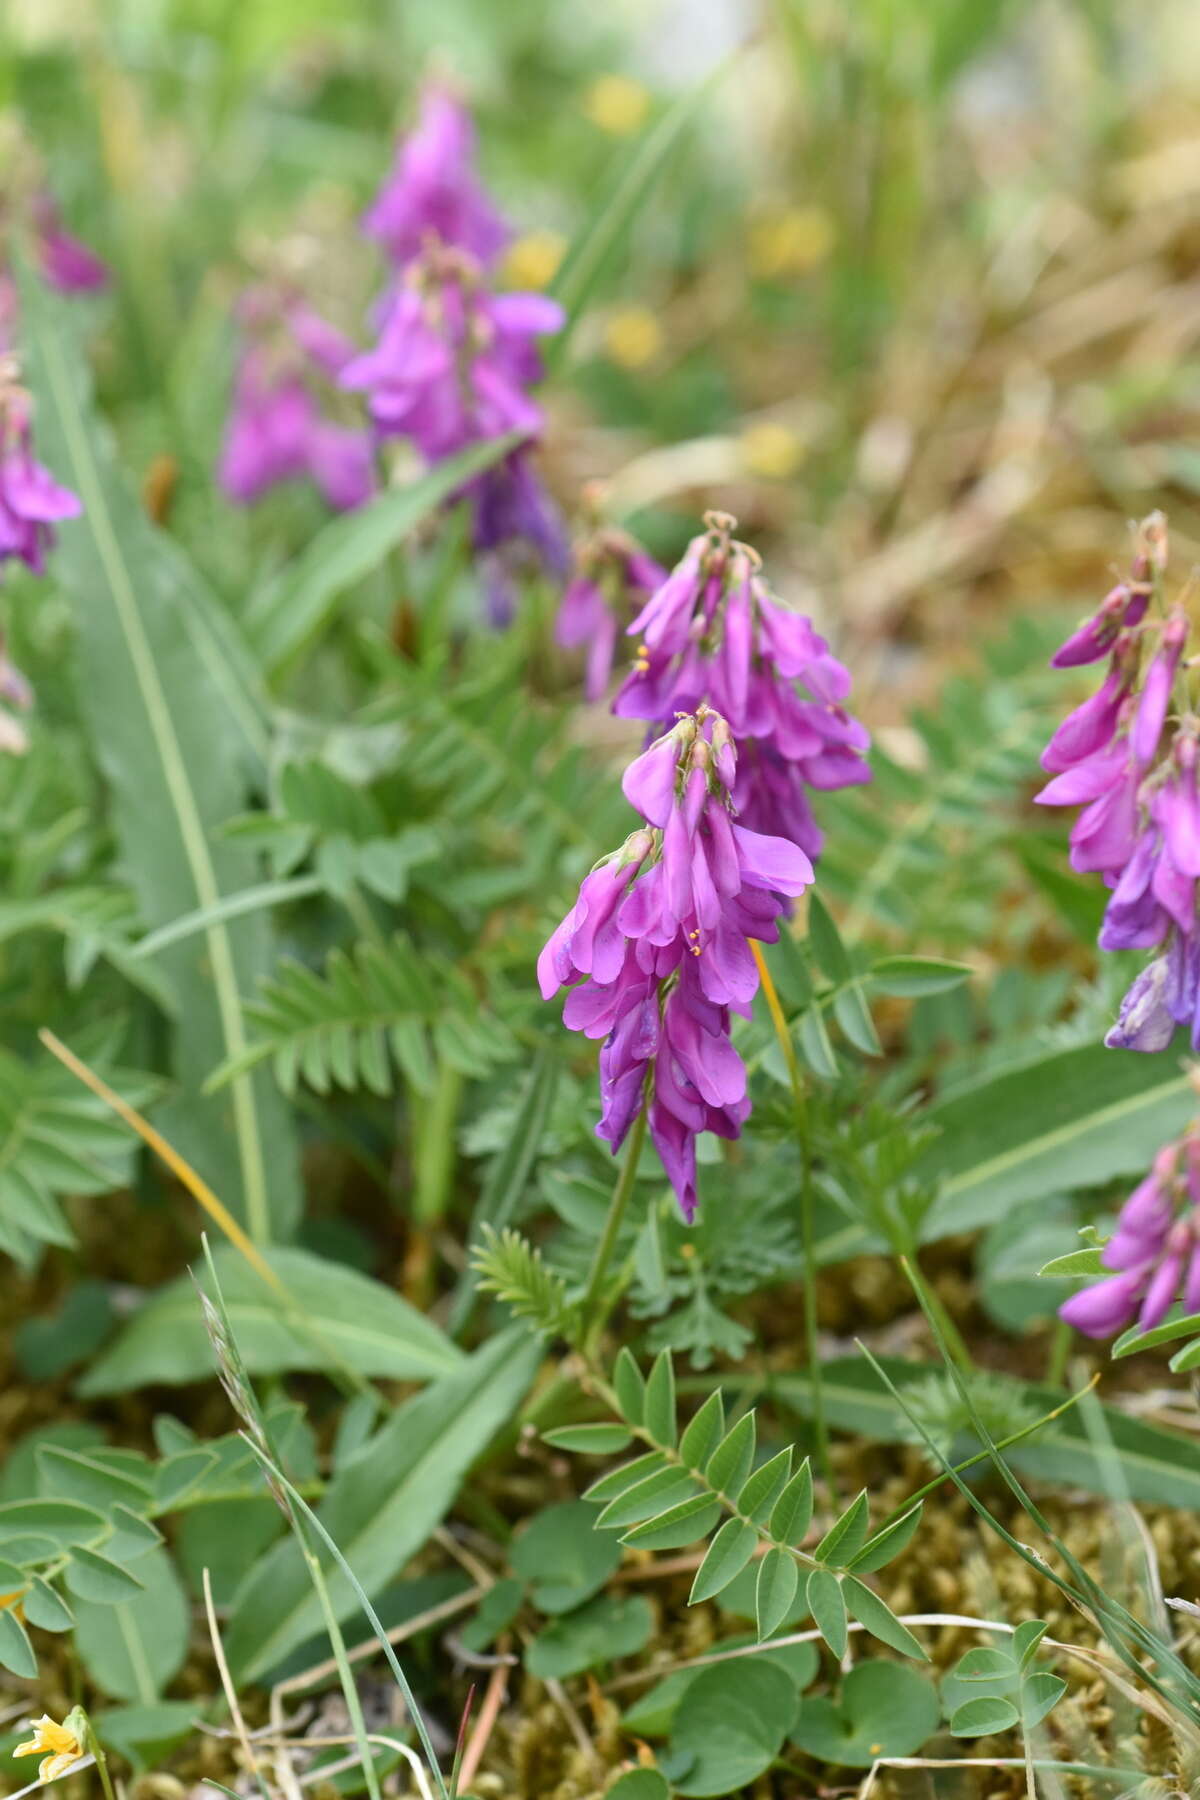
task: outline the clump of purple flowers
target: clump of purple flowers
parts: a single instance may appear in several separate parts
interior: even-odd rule
[[[243,504],[253,503],[274,485],[303,478],[312,479],[330,507],[348,511],[364,503],[374,490],[373,453],[369,433],[339,424],[327,411],[340,376],[355,354],[355,346],[314,311],[300,295],[263,284],[243,293],[237,311],[243,341],[219,468],[219,480],[227,495]]]
[[[608,686],[620,636],[631,617],[666,580],[666,571],[627,533],[614,526],[599,525],[574,547],[572,575],[561,600],[555,628],[555,639],[562,647],[586,649],[584,688],[587,701],[599,701]]]
[[[511,234],[474,172],[475,132],[470,116],[453,91],[433,80],[424,87],[417,126],[398,147],[394,165],[363,220],[364,233],[379,242],[394,265],[400,270],[422,253],[431,239],[464,250],[482,266],[489,267]]]
[[[744,827],[791,840],[814,858],[824,841],[813,814],[809,791],[834,789],[869,781],[869,732],[842,706],[851,686],[849,673],[805,616],[784,606],[768,590],[757,551],[731,537],[737,522],[724,513],[705,514],[706,530],[691,541],[682,560],[645,604],[627,630],[638,639],[636,660],[612,704],[616,714],[661,724],[706,702],[724,717],[739,743],[739,766],[733,800]]]
[[[1104,1247],[1101,1262],[1113,1273],[1077,1292],[1060,1309],[1061,1318],[1087,1335],[1099,1338],[1110,1336],[1136,1322],[1143,1332],[1161,1324],[1174,1301],[1182,1296],[1185,1313],[1200,1312],[1200,1137],[1191,1131],[1157,1153],[1151,1171],[1124,1203],[1118,1217],[1117,1230]]]
[[[651,1136],[686,1219],[691,1220],[696,1208],[696,1138],[703,1130],[736,1139],[750,1111],[745,1068],[730,1039],[731,1013],[748,1016],[759,978],[750,940],[777,941],[779,916],[812,880],[812,865],[804,852],[788,839],[760,834],[734,821],[737,754],[726,720],[704,707],[682,718],[628,767],[622,791],[645,823],[584,879],[577,902],[551,936],[538,959],[538,977],[544,999],[572,983],[563,1012],[567,1027],[604,1040],[600,1055],[601,1117],[596,1133],[617,1151],[644,1107]]]
[[[1083,805],[1070,833],[1073,868],[1101,875],[1111,892],[1098,942],[1104,950],[1159,948],[1160,954],[1134,979],[1106,1041],[1108,1046],[1153,1052],[1167,1047],[1178,1023],[1190,1027],[1193,1046],[1200,1049],[1200,930],[1196,910],[1196,880],[1200,873],[1200,790],[1197,785],[1200,724],[1189,690],[1186,651],[1190,624],[1181,606],[1166,606],[1162,592],[1168,552],[1166,519],[1154,512],[1140,525],[1130,578],[1118,584],[1053,657],[1054,666],[1071,667],[1109,659],[1102,687],[1059,726],[1041,760],[1053,777],[1036,797],[1044,805]]]
[[[471,446],[519,432],[525,439],[494,465],[466,482],[454,497],[470,506],[473,545],[483,562],[493,622],[506,623],[513,608],[511,581],[524,551],[531,551],[552,573],[565,574],[566,550],[561,525],[530,464],[530,445],[543,429],[543,413],[528,391],[543,373],[536,339],[561,328],[564,314],[556,302],[538,293],[492,293],[476,260],[464,251],[432,241],[395,282],[383,305],[378,345],[349,362],[340,375],[343,387],[365,391],[377,435],[409,440],[429,467]]]

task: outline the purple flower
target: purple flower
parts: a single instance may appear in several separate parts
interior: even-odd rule
[[[613,527],[599,527],[575,548],[573,576],[564,592],[556,621],[555,640],[564,648],[587,647],[584,694],[590,703],[601,699],[608,684],[620,635],[627,627],[630,614],[666,581],[666,572],[627,534]]]
[[[1170,1005],[1168,983],[1168,966],[1165,958],[1159,958],[1140,972],[1122,1000],[1118,1020],[1105,1037],[1106,1047],[1148,1052],[1162,1051],[1170,1044],[1177,1022]]]
[[[363,231],[382,245],[393,264],[401,268],[422,252],[431,237],[467,252],[484,266],[490,265],[511,234],[474,173],[475,133],[469,114],[454,94],[440,84],[428,83],[422,93],[420,116],[415,130],[399,146],[393,167],[363,219]]]
[[[54,543],[54,525],[61,520],[78,516],[82,509],[76,495],[58,483],[33,455],[29,423],[28,403],[21,389],[11,388],[0,396],[0,564],[11,558],[19,559],[36,575],[44,574],[46,553]]]
[[[1136,1321],[1143,1332],[1160,1325],[1176,1299],[1182,1296],[1186,1311],[1200,1310],[1200,1140],[1189,1133],[1183,1140],[1166,1146],[1156,1157],[1151,1172],[1127,1199],[1118,1216],[1117,1230],[1104,1246],[1102,1264],[1114,1273],[1074,1294],[1060,1309],[1061,1318],[1091,1337],[1109,1337]]]
[[[371,441],[366,431],[344,426],[327,416],[323,406],[333,397],[330,385],[354,354],[354,346],[298,298],[261,287],[249,290],[239,304],[240,321],[247,340],[240,356],[218,473],[223,490],[238,503],[251,504],[279,483],[308,478],[334,510],[351,510],[363,504],[375,489]]]
[[[527,391],[541,376],[541,361],[536,339],[561,327],[563,315],[556,303],[539,294],[492,294],[482,283],[477,265],[464,253],[434,246],[410,265],[383,304],[379,340],[372,350],[352,358],[340,374],[343,387],[364,391],[378,436],[409,439],[427,464],[433,466],[472,445],[518,432],[531,442],[542,432],[543,412]],[[493,622],[504,623],[511,614],[513,573],[531,557],[560,578],[566,571],[567,546],[556,511],[533,471],[527,442],[463,485],[452,498],[471,507],[473,545],[480,555]]]
[[[49,193],[43,191],[34,197],[31,208],[40,271],[47,283],[61,293],[93,292],[106,287],[109,278],[106,265],[85,245],[63,229],[57,204]]]
[[[537,965],[543,998],[575,981],[564,1005],[564,1024],[604,1043],[600,1054],[601,1118],[596,1131],[616,1151],[644,1106],[651,1136],[688,1220],[696,1206],[695,1139],[702,1130],[737,1138],[750,1109],[744,1067],[730,1039],[731,1012],[748,1015],[759,978],[749,940],[776,941],[781,911],[812,881],[812,862],[791,840],[761,835],[733,821],[731,793],[737,758],[726,721],[704,708],[678,723],[631,764],[622,782],[625,795],[647,824],[584,880],[576,903],[548,940]]]
[[[1073,633],[1051,659],[1051,667],[1079,666],[1099,660],[1111,650],[1121,630],[1138,624],[1147,610],[1150,594],[1149,584],[1144,580],[1135,588],[1123,582],[1112,589],[1096,613]]]
[[[808,794],[869,781],[869,732],[843,708],[851,678],[807,617],[785,608],[768,592],[755,551],[731,539],[735,521],[720,513],[706,514],[706,531],[691,541],[682,560],[647,601],[627,629],[638,641],[635,663],[612,704],[616,714],[665,725],[677,714],[711,704],[738,739],[742,755],[734,800],[743,823],[769,835],[789,838],[811,856],[818,855],[822,842]]]

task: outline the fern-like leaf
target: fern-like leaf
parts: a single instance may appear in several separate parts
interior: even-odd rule
[[[471,1258],[481,1291],[493,1293],[515,1314],[531,1323],[545,1338],[572,1336],[579,1310],[569,1302],[565,1283],[549,1268],[540,1252],[512,1227],[498,1233],[485,1223],[481,1230],[481,1241]]]
[[[226,1060],[209,1079],[213,1089],[269,1058],[282,1088],[291,1095],[301,1080],[321,1093],[362,1088],[386,1097],[394,1086],[392,1061],[420,1092],[431,1086],[436,1061],[445,1062],[468,1076],[482,1077],[514,1053],[513,1038],[505,1025],[482,1007],[467,978],[446,959],[418,951],[401,935],[384,944],[362,943],[350,953],[335,949],[321,974],[296,961],[285,961],[244,1010],[254,1036],[242,1055]]]

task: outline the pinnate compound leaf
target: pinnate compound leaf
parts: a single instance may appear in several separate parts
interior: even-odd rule
[[[815,1547],[814,1554],[818,1561],[836,1567],[844,1567],[862,1548],[865,1543],[869,1527],[869,1500],[864,1488]]]
[[[717,1595],[733,1580],[754,1554],[759,1537],[751,1525],[740,1519],[728,1519],[716,1534],[695,1577],[689,1597],[689,1604],[693,1605]]]
[[[769,1523],[770,1534],[776,1543],[799,1546],[803,1542],[811,1522],[813,1509],[813,1485],[810,1461],[806,1457],[783,1491],[772,1510]]]
[[[646,1383],[644,1409],[644,1426],[653,1442],[666,1447],[673,1447],[676,1441],[677,1425],[675,1384],[672,1360],[669,1351],[664,1350],[656,1359]]]
[[[839,1660],[845,1653],[847,1641],[847,1613],[840,1580],[832,1571],[826,1568],[816,1568],[809,1573],[806,1590],[806,1600],[816,1626],[825,1641]]]
[[[851,1616],[864,1626],[869,1633],[880,1641],[903,1654],[923,1661],[928,1660],[926,1652],[912,1633],[896,1616],[876,1592],[851,1575],[846,1575],[841,1582],[843,1600]]]
[[[724,1433],[724,1409],[722,1392],[718,1389],[711,1393],[685,1428],[680,1443],[680,1456],[686,1466],[698,1472],[702,1469]]]
[[[751,1411],[744,1415],[728,1432],[711,1456],[706,1466],[705,1477],[710,1486],[731,1501],[736,1501],[753,1463],[756,1438],[755,1414]]]
[[[788,1616],[795,1597],[800,1574],[794,1557],[787,1549],[772,1546],[761,1560],[756,1585],[756,1623],[759,1640],[767,1639]]]

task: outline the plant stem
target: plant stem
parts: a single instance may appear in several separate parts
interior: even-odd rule
[[[832,1497],[836,1493],[826,1424],[818,1336],[816,1268],[815,1263],[811,1150],[804,1087],[790,1031],[773,981],[759,945],[752,941],[750,946],[759,974],[763,994],[788,1072],[793,1097],[800,1164],[800,1203],[803,1268],[805,1347],[812,1385],[812,1418],[817,1460]]]
[[[105,1753],[89,1716],[85,1712],[86,1726],[86,1748],[93,1756],[104,1794],[105,1800],[115,1800],[114,1791]]]
[[[344,1638],[336,1618],[319,1558],[310,1546],[304,1524],[295,1510],[289,1507],[293,1529],[302,1549],[312,1583],[320,1604],[326,1631],[329,1638],[361,1763],[363,1775],[371,1800],[381,1800],[378,1772],[372,1750],[368,1742],[361,1701],[347,1657]]]
[[[635,1119],[629,1136],[624,1160],[614,1188],[603,1230],[594,1255],[582,1303],[577,1345],[586,1355],[594,1338],[602,1328],[606,1314],[602,1307],[603,1288],[612,1256],[635,1183],[637,1166],[646,1132],[646,1112],[644,1106]]]

